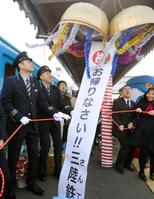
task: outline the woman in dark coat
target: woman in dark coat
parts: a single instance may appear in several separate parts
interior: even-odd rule
[[[139,167],[140,165],[139,177],[144,181],[148,180],[147,179],[144,172],[145,165],[147,158],[147,153],[150,158],[151,167],[150,170],[150,179],[153,180],[154,180],[154,88],[150,88],[144,95],[143,98],[141,98],[137,105],[137,107],[136,111],[141,114],[139,114],[137,120],[136,127],[133,138],[132,139],[132,145],[141,149],[141,152],[139,158]]]

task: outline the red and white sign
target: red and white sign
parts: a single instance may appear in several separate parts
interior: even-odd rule
[[[101,64],[102,62],[103,57],[104,53],[104,51],[103,50],[99,50],[95,52],[92,57],[92,60],[94,64]],[[110,61],[111,57],[110,54],[108,54],[105,59],[104,65],[105,64],[106,64]]]
[[[102,102],[106,88],[107,83],[111,72],[112,66],[112,60],[116,50],[113,42],[117,39],[117,35],[116,38],[113,38],[110,43],[108,43],[104,51],[104,55],[111,56],[105,64],[106,57],[102,55],[102,42],[92,42],[92,44],[89,56],[89,64],[91,71],[91,78],[87,78],[86,72],[84,72],[83,78],[77,100],[75,106],[72,119],[68,131],[68,137],[66,149],[65,154],[65,159],[63,167],[61,173],[59,183],[58,192],[58,196],[61,197],[71,198],[78,199],[84,199],[86,182],[87,176],[87,168],[91,151],[92,146],[95,135],[97,123],[100,112]],[[102,62],[99,61],[102,60]]]

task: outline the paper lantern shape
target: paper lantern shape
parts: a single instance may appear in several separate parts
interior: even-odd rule
[[[123,10],[111,20],[110,27],[110,37],[111,37],[117,32],[124,31],[128,29],[133,27],[147,24],[154,23],[154,11],[152,8],[145,6],[137,5],[135,6],[134,6],[127,8]]]

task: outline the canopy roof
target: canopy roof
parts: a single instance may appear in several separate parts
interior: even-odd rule
[[[26,17],[30,18],[31,23],[38,29],[38,32],[36,37],[39,38],[49,35],[49,33],[53,30],[60,20],[63,14],[68,7],[74,3],[80,2],[82,1],[72,0],[14,0],[12,1],[17,1],[21,9],[24,10],[25,14]],[[154,0],[99,0],[85,0],[81,2],[85,2],[93,4],[100,8],[101,7],[106,14],[109,20],[109,21],[117,14],[121,11],[121,9],[120,5],[124,8],[125,8],[136,5],[145,5],[150,7],[154,9]],[[77,58],[69,54],[65,53],[58,58],[70,73],[76,82],[80,83],[81,81],[84,69],[84,59],[82,58]],[[134,61],[130,63],[130,64],[119,67],[117,72],[114,78],[114,83],[116,82],[138,62]],[[153,49],[154,45],[154,36],[144,47],[142,50],[142,54],[145,55]],[[115,10],[114,2],[116,2],[116,8]]]

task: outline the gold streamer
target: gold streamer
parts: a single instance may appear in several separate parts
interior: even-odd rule
[[[133,46],[134,46],[141,42],[147,34],[154,30],[154,25],[150,25],[150,26],[145,29],[145,30],[141,32],[136,36],[132,39],[125,43],[122,47],[123,48],[117,49],[117,52],[116,53],[120,55],[124,54],[127,50]]]
[[[54,43],[51,50],[51,55],[49,56],[49,60],[53,59],[52,58],[55,54],[58,47],[60,43],[63,39],[65,34],[69,29],[70,28],[70,24],[63,24],[61,30],[60,30]]]

